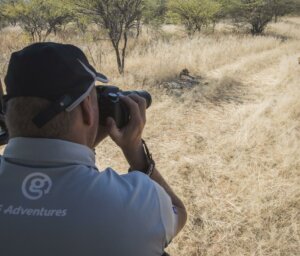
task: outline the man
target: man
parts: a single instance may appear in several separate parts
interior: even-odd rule
[[[150,155],[142,139],[142,134],[146,119],[146,104],[144,99],[136,95],[123,96],[122,100],[130,110],[130,122],[120,130],[112,118],[108,118],[105,126],[98,125],[100,112],[95,86],[96,81],[107,82],[106,76],[96,72],[80,49],[74,46],[52,43],[37,43],[29,46],[18,52],[12,54],[5,80],[7,96],[5,96],[6,122],[10,138],[1,158],[0,171],[0,256],[30,255],[57,256],[95,255],[121,256],[162,255],[164,249],[172,239],[183,227],[186,221],[186,213],[184,205],[171,189],[155,167]],[[94,148],[108,135],[121,148],[130,168],[130,173],[121,176],[109,167],[100,173],[95,165]]]

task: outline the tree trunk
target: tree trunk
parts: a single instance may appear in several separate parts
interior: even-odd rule
[[[127,30],[125,30],[123,36],[124,42],[122,52],[122,73],[120,74],[123,74],[125,69],[125,63],[126,51],[128,39],[127,34]]]
[[[141,23],[140,25],[141,21],[139,20],[137,20],[136,30],[137,34],[136,33],[136,38],[139,38],[139,36],[141,32]]]
[[[48,36],[51,34],[52,30],[50,29],[48,29],[45,34],[43,41],[45,42]]]
[[[33,31],[31,32],[30,33],[32,42],[35,42],[35,35]]]
[[[258,35],[262,33],[264,29],[265,26],[264,26],[259,23],[254,23],[253,22],[252,27],[251,31],[252,35]]]
[[[122,62],[119,49],[119,43],[115,44],[116,43],[113,43],[113,47],[115,51],[117,60],[118,70],[120,74],[123,74],[124,70],[123,69]]]

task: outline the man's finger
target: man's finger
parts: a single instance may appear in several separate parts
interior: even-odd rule
[[[129,109],[130,115],[130,121],[128,125],[132,125],[135,126],[141,122],[141,116],[139,107],[138,103],[134,101],[134,100],[127,96],[121,96],[121,100],[126,104]]]
[[[142,97],[135,94],[131,94],[127,97],[130,97],[132,99],[138,104],[141,116],[145,124],[146,120],[146,109],[147,105],[146,100]]]
[[[108,117],[106,121],[106,125],[107,131],[112,140],[116,142],[118,144],[119,144],[120,136],[121,138],[121,133],[119,129],[116,124],[116,123],[113,118],[109,117]]]
[[[139,106],[146,109],[147,105],[145,98],[142,97],[136,94],[129,94],[128,97],[129,97],[135,101],[137,103],[138,103]]]

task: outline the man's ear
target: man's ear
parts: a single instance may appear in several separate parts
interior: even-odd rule
[[[80,106],[82,114],[82,119],[84,123],[85,124],[89,126],[93,124],[93,122],[95,122],[94,118],[93,111],[92,99],[90,95],[89,95],[81,102]]]

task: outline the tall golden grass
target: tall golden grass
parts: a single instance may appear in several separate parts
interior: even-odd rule
[[[62,35],[50,39],[52,40],[73,43],[83,48],[93,64],[112,79],[112,83],[124,88],[145,88],[153,94],[153,105],[148,111],[148,120],[144,136],[149,145],[160,170],[187,206],[189,217],[186,227],[167,249],[171,255],[299,255],[300,251],[300,76],[300,66],[297,61],[300,56],[300,18],[287,18],[270,26],[264,35],[255,37],[230,31],[226,26],[219,26],[214,34],[201,34],[191,38],[185,37],[181,30],[175,27],[158,31],[144,31],[139,39],[131,41],[126,62],[126,73],[122,76],[118,75],[112,48],[107,40],[101,40],[96,43],[86,37]],[[158,87],[162,82],[174,79],[183,68],[187,68],[195,75],[201,75],[208,83],[199,85],[176,96]],[[18,30],[9,28],[3,31],[0,38],[0,75],[5,73],[10,53],[28,43],[26,37]],[[120,150],[107,138],[97,149],[97,162],[101,169],[109,165],[123,173],[128,168]]]

